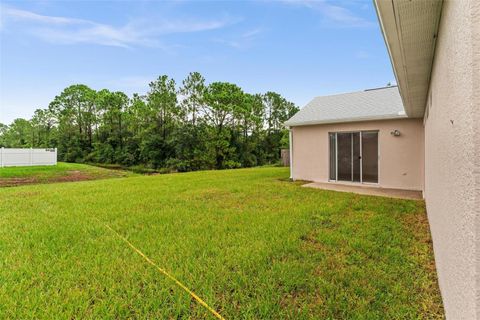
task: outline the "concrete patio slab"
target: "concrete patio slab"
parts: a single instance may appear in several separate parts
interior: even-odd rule
[[[397,189],[383,188],[374,186],[362,185],[358,185],[338,183],[327,183],[314,182],[303,185],[303,187],[308,187],[312,188],[328,190],[342,192],[348,192],[365,195],[369,195],[386,197],[395,198],[415,200],[423,200],[422,191],[407,190]]]

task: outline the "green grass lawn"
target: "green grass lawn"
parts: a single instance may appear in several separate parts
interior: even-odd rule
[[[35,166],[13,167],[8,167],[0,168],[0,187],[21,185],[28,184],[55,182],[78,181],[127,176],[133,174],[128,172],[115,170],[111,170],[83,164],[69,163],[64,163],[60,162],[54,166]]]
[[[443,318],[443,311],[437,283],[428,225],[423,202],[373,197],[305,188],[287,181],[288,168],[259,168],[123,178],[71,183],[26,186],[0,189],[0,318],[31,319],[70,318],[112,319],[135,318],[149,319],[210,318],[210,314],[170,280],[161,274],[97,220],[107,223],[128,239],[161,267],[165,268],[227,319],[392,319]]]

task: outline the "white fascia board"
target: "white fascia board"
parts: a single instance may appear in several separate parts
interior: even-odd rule
[[[403,115],[382,115],[384,116],[379,116],[371,117],[373,116],[365,117],[348,118],[342,119],[321,120],[317,120],[298,122],[286,122],[285,125],[289,127],[305,126],[312,125],[326,124],[347,123],[355,122],[376,121],[383,120],[402,119],[406,119],[410,117]]]

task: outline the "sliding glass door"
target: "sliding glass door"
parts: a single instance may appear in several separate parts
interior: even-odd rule
[[[362,182],[378,183],[378,131],[365,131],[363,132],[339,132],[329,133],[329,138],[330,180],[339,181]]]

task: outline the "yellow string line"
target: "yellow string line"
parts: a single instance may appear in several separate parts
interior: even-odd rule
[[[94,217],[97,221],[103,224],[107,228],[126,243],[137,253],[142,257],[150,264],[156,268],[157,270],[177,284],[181,288],[185,291],[209,311],[218,319],[225,320],[222,316],[197,295],[164,269],[160,267],[156,264],[147,256],[124,237],[112,228],[107,224],[101,222],[98,218]]]

